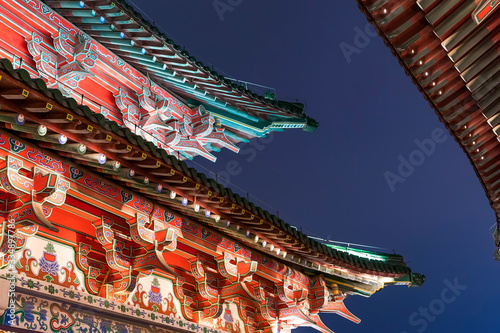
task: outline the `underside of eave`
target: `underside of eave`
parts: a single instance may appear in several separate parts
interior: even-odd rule
[[[387,48],[389,48],[392,54],[398,61],[400,65],[404,70],[406,75],[411,78],[413,83],[429,104],[450,134],[464,152],[468,159],[481,184],[491,207],[494,203],[483,179],[476,165],[467,150],[443,116],[439,111],[436,105],[432,100],[427,93],[421,86],[413,74],[379,26],[361,0],[356,0],[359,8],[366,17],[369,23],[374,27],[378,34],[382,39]],[[500,229],[500,215],[492,208],[495,213],[498,228]]]

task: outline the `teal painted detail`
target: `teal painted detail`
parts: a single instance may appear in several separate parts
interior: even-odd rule
[[[94,10],[74,10],[70,12],[75,17],[92,17],[96,16],[96,11]]]
[[[146,51],[144,48],[140,48],[129,46],[124,46],[120,45],[119,48],[122,51],[128,52],[131,54],[138,54],[143,55],[147,52]]]
[[[98,31],[113,31],[115,30],[115,26],[111,24],[106,24],[108,25],[91,25],[91,30]]]
[[[220,148],[216,147],[209,143],[207,143],[206,146],[206,148],[215,152],[220,152],[221,150]],[[225,131],[224,134],[227,134],[227,131]]]
[[[82,23],[94,24],[97,23],[105,23],[105,21],[104,17],[100,16],[102,17],[82,17],[81,20]]]
[[[135,44],[133,40],[129,40],[114,38],[110,38],[105,41],[109,43],[109,44],[116,45],[129,46],[129,47],[134,45]]]
[[[117,38],[124,39],[125,35],[124,32],[117,32],[107,31],[103,31],[99,33],[102,37],[111,38]]]
[[[113,2],[109,5],[104,5],[98,6],[96,7],[102,10],[106,10],[113,9],[115,7],[115,3]]]
[[[75,2],[77,1],[60,1],[59,4],[61,8],[68,8],[66,9],[75,8],[83,8],[85,5],[83,1]]]
[[[124,15],[124,11],[117,11],[119,12],[106,13],[107,16],[110,17],[119,17]]]
[[[140,54],[131,53],[129,52],[128,56],[134,59],[139,59],[143,61],[146,61],[151,63],[155,63],[157,59],[155,56],[152,56]]]
[[[186,79],[182,77],[177,76],[173,76],[170,74],[166,72],[156,72],[155,74],[160,77],[162,78],[166,81],[173,83],[182,83],[186,81]]]
[[[149,69],[153,71],[164,70],[166,70],[166,64],[162,63],[152,63],[138,59],[137,62],[141,65],[145,66]]]
[[[379,261],[386,262],[392,260],[401,258],[401,256],[382,253],[363,250],[355,248],[347,247],[325,243],[323,244],[326,246],[332,248],[338,251],[348,253],[349,255],[353,255],[362,258]]]
[[[224,133],[226,136],[227,137],[238,141],[247,143],[251,141],[245,138],[241,137],[234,133],[229,131],[225,131]]]

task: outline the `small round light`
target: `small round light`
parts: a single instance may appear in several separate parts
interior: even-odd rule
[[[40,136],[42,136],[46,135],[47,131],[47,127],[45,125],[41,125],[39,126],[37,131]]]
[[[149,180],[150,181],[148,177],[145,177],[144,179],[144,183],[147,184],[149,184]]]
[[[432,82],[432,85],[435,86],[436,86],[436,82]]]
[[[439,93],[439,95],[442,95],[442,90],[440,90]]]
[[[481,160],[484,160],[484,156],[481,156]]]
[[[100,154],[98,158],[98,161],[100,164],[104,164],[105,163],[107,159],[106,155],[102,154]]]
[[[194,209],[195,212],[199,212],[200,208],[200,205],[199,204],[195,204]]]
[[[472,143],[474,146],[476,142],[474,141]]]
[[[124,32],[120,32],[119,35],[119,36],[121,39],[125,38],[125,36]]]
[[[415,52],[414,48],[413,50],[412,48],[411,53],[414,54]]]
[[[387,9],[384,9],[383,12],[385,15],[387,13]]]
[[[127,174],[129,178],[133,178],[135,175],[135,171],[134,169],[130,169],[128,172],[128,174]]]
[[[467,129],[467,125],[464,125],[464,129]]]
[[[84,1],[80,1],[78,4],[80,8],[84,8],[85,6],[85,5]]]
[[[188,199],[187,198],[183,198],[182,200],[182,204],[183,206],[187,206],[188,202]]]
[[[288,253],[284,252],[282,254],[283,258],[286,258],[287,254]]]
[[[102,15],[99,19],[100,23],[105,23],[105,19]]]
[[[425,76],[429,76],[429,73],[427,72],[425,72]]]
[[[279,255],[281,251],[282,250],[278,248],[277,250],[276,248],[276,255]]]
[[[274,245],[271,245],[270,247],[270,251],[274,251]]]
[[[159,183],[156,187],[156,191],[157,193],[161,193],[163,189],[163,186],[160,184]]]
[[[259,236],[255,236],[254,238],[254,242],[257,243],[259,240]]]
[[[211,213],[208,209],[206,210],[205,211],[205,217],[208,217],[206,218],[210,217]]]
[[[171,200],[175,199],[176,195],[176,192],[172,191],[170,191],[170,199],[173,199]]]
[[[245,234],[247,238],[250,236],[250,232],[248,229]]]
[[[479,149],[476,149],[476,152],[479,152]]]
[[[215,215],[215,219],[214,217],[215,221],[216,222],[218,223],[220,220],[220,215]]]
[[[84,154],[86,151],[86,145],[82,145],[84,144],[80,145],[77,149],[77,152],[80,154]]]
[[[67,141],[67,136],[63,135],[60,135],[58,139],[59,143],[61,144],[65,144]]]
[[[226,221],[226,227],[228,227],[232,224],[231,223],[230,221]]]
[[[421,59],[419,62],[419,65],[423,65],[423,61]]]
[[[264,240],[262,243],[262,246],[265,247],[267,246],[267,241]]]
[[[25,119],[24,115],[20,114],[18,115],[17,115],[15,120],[17,125],[23,125],[25,123]]]

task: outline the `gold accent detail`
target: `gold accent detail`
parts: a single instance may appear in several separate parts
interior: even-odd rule
[[[232,204],[231,208],[234,209],[235,208],[235,204]]]
[[[262,225],[264,223],[263,219],[260,219],[260,224]]]
[[[275,227],[273,226],[271,226],[270,230],[274,230]]]
[[[106,137],[106,141],[112,141],[112,136],[108,135]]]
[[[22,96],[27,97],[29,96],[29,91],[25,89],[23,89],[22,94]]]
[[[175,175],[175,171],[176,170],[172,169],[170,170],[170,174]]]
[[[254,219],[254,215],[252,213],[251,218],[252,219]]]
[[[67,114],[66,118],[67,120],[72,121],[73,119],[73,115],[69,114]]]
[[[93,131],[93,126],[89,125],[88,124],[87,129],[90,133],[91,132]]]
[[[221,198],[220,201],[221,203],[224,202],[224,198]]]
[[[187,177],[183,177],[183,182],[187,182]]]
[[[46,109],[51,110],[52,110],[53,106],[52,104],[48,103],[46,105]]]
[[[283,235],[283,233],[280,229],[279,234],[279,235]]]
[[[157,167],[161,167],[161,162],[159,161],[157,161],[156,164]]]
[[[196,189],[200,189],[200,184],[196,184],[195,187]]]
[[[0,74],[0,79],[1,81],[2,77]]]
[[[242,208],[241,214],[245,214],[245,210],[243,209]]]
[[[142,159],[146,159],[147,158],[147,154],[143,153],[142,154]]]
[[[127,145],[126,149],[127,151],[131,151],[132,150],[132,146],[128,145]]]
[[[208,196],[211,196],[212,194],[212,192],[210,191],[208,191]]]

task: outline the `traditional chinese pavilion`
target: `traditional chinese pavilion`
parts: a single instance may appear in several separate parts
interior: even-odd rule
[[[2,0],[0,6],[0,197],[2,224],[0,243],[0,331],[27,332],[231,332],[286,332],[298,326],[311,326],[322,332],[332,332],[321,322],[320,313],[336,313],[356,323],[361,321],[344,307],[344,299],[351,295],[369,296],[387,285],[420,286],[425,278],[411,271],[399,256],[318,243],[290,225],[186,165],[183,160],[201,156],[215,162],[215,153],[224,148],[238,153],[238,143],[294,127],[312,132],[319,124],[304,115],[302,105],[262,97],[212,71],[147,22],[126,3],[115,0],[72,1]],[[10,242],[11,225],[15,225],[15,244]],[[7,279],[13,269],[17,280]],[[9,290],[15,289],[13,298],[9,299]]]
[[[498,248],[494,256],[500,260],[500,101],[500,5],[499,0],[463,0],[455,1],[433,0],[358,0],[358,5],[376,29],[408,75],[468,157],[484,189],[496,216],[497,224],[494,229],[495,244]]]

